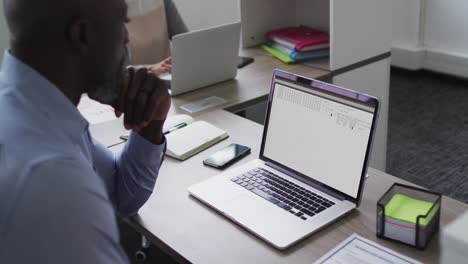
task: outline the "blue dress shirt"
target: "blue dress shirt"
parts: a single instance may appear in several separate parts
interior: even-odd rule
[[[6,51],[0,73],[0,263],[127,263],[128,259],[119,244],[119,235],[115,215],[116,211],[123,215],[134,215],[151,195],[165,151],[165,143],[156,146],[147,141],[136,133],[132,133],[123,151],[116,157],[102,145],[91,138],[87,122],[72,103],[60,90],[34,70],[14,57]]]

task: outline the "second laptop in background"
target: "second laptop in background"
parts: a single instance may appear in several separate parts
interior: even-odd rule
[[[232,23],[177,35],[172,38],[171,48],[172,60],[172,74],[163,78],[171,81],[170,92],[172,96],[188,92],[203,87],[220,82],[235,78],[237,71],[238,56],[240,41],[240,22]]]

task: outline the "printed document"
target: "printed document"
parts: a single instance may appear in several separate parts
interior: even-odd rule
[[[402,255],[394,251],[384,247],[374,242],[364,238],[356,234],[353,234],[324,256],[314,263],[317,264],[375,264],[422,264],[422,263]]]

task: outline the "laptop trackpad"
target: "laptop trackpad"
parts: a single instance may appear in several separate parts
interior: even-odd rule
[[[293,226],[298,226],[298,222],[295,216],[271,203],[253,194],[243,194],[230,201],[226,207],[226,213],[235,221],[274,244],[279,246],[289,244],[291,238],[301,236],[302,232]],[[292,227],[287,229],[279,227],[286,226]]]

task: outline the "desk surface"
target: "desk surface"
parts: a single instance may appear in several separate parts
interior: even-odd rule
[[[217,96],[226,100],[225,104],[199,112],[190,115],[194,117],[204,113],[220,109],[226,109],[231,112],[242,110],[247,107],[266,100],[269,93],[273,69],[279,69],[292,72],[310,78],[318,79],[324,81],[328,81],[330,77],[330,72],[320,69],[329,60],[325,60],[310,62],[307,66],[300,64],[285,64],[258,48],[249,48],[247,49],[241,49],[240,55],[252,57],[255,59],[254,63],[250,64],[239,70],[236,79],[219,83],[184,94],[172,98],[172,106],[168,115],[183,114],[189,114],[180,108],[180,106],[202,99],[212,96]],[[122,127],[121,122],[108,122],[91,126],[90,130],[93,136],[98,139],[107,146],[120,142],[117,136],[117,142],[114,135],[123,135],[129,133]]]
[[[248,104],[265,97],[268,93],[271,73],[274,68],[281,68],[314,78],[326,76],[326,72],[302,66],[278,64],[255,50],[248,50],[245,55],[255,57],[256,62],[239,71],[237,80],[219,84],[174,98],[170,114],[184,113],[179,107],[194,100],[213,95],[218,95],[228,100],[227,104],[217,108],[198,113],[194,115],[197,120],[205,120],[227,131],[231,135],[228,139],[182,162],[167,157],[161,169],[154,193],[139,212],[138,216],[129,221],[153,242],[165,249],[180,261],[189,261],[195,263],[311,263],[322,256],[351,234],[356,233],[425,263],[436,263],[440,254],[438,234],[431,242],[426,250],[422,251],[406,246],[376,238],[376,202],[394,182],[409,183],[374,169],[369,170],[361,206],[355,211],[285,251],[278,251],[242,228],[188,195],[187,188],[191,185],[217,175],[219,171],[202,165],[202,160],[231,143],[238,143],[252,147],[252,153],[233,166],[242,164],[258,157],[261,142],[262,126],[221,109],[224,108],[241,108]],[[441,221],[442,227],[464,212],[468,207],[463,203],[443,197]],[[107,131],[98,135],[115,136],[121,133],[114,128],[122,125],[117,121],[110,125],[105,123],[99,130]],[[121,145],[113,150],[118,151]]]
[[[229,132],[230,138],[206,150],[183,162],[167,158],[161,169],[154,194],[141,209],[138,216],[132,220],[136,228],[153,241],[167,245],[191,262],[200,263],[311,263],[326,253],[351,234],[356,233],[425,263],[437,263],[440,252],[438,234],[431,242],[426,250],[422,251],[406,246],[376,238],[376,202],[394,182],[409,183],[374,169],[369,170],[362,203],[359,208],[347,216],[306,239],[285,251],[278,251],[242,228],[188,195],[187,188],[191,185],[217,175],[219,171],[202,165],[202,160],[230,143],[239,143],[252,147],[252,153],[233,166],[239,165],[258,157],[263,126],[222,110],[217,110],[198,116],[198,120],[205,120]],[[443,196],[441,226],[446,225],[468,208],[465,204]]]
[[[255,58],[254,63],[250,64],[239,70],[236,79],[216,84],[188,93],[177,96],[173,98],[173,106],[169,114],[186,114],[186,112],[180,109],[182,105],[211,96],[218,96],[225,99],[227,103],[215,109],[227,109],[232,112],[245,108],[262,100],[266,100],[269,93],[273,69],[279,69],[295,73],[306,77],[323,80],[327,80],[329,76],[330,72],[318,68],[324,63],[320,60],[307,66],[299,64],[285,64],[269,55],[258,48],[250,48],[241,50],[241,55]],[[209,111],[213,111],[214,109],[210,109],[203,112],[197,113],[195,115]]]

